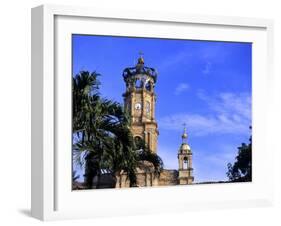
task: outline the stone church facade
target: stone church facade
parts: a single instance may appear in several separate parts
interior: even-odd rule
[[[143,57],[140,56],[135,67],[125,68],[123,72],[123,76],[126,86],[126,90],[123,95],[124,99],[124,106],[131,116],[131,130],[135,140],[141,139],[145,141],[146,144],[152,152],[157,154],[157,145],[159,133],[158,126],[155,116],[156,101],[157,97],[154,89],[157,81],[157,74],[156,69],[145,66]],[[150,186],[164,186],[182,184],[192,184],[194,180],[192,164],[192,152],[190,147],[187,142],[187,138],[186,127],[184,130],[182,137],[182,143],[177,154],[178,160],[178,169],[171,170],[163,169],[160,174],[156,174],[152,164],[146,161],[142,166],[137,169],[137,186],[141,187]],[[116,187],[118,188],[129,187],[129,180],[126,174],[121,172],[117,179]]]

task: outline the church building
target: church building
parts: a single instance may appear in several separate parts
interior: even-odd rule
[[[145,66],[144,58],[140,56],[136,65],[132,67],[125,68],[123,72],[123,78],[126,85],[126,89],[123,95],[124,99],[124,106],[131,116],[131,124],[130,128],[134,137],[135,141],[142,140],[146,143],[151,151],[157,154],[157,146],[159,133],[157,121],[155,117],[156,105],[157,97],[155,91],[155,87],[157,80],[157,71],[153,68]],[[163,169],[159,175],[155,174],[154,171],[153,165],[149,163],[144,164],[144,166],[137,169],[137,186],[141,187],[146,186],[177,185],[192,184],[194,180],[192,164],[192,152],[190,147],[187,142],[187,134],[185,126],[182,136],[182,143],[179,148],[177,155],[178,161],[178,169],[171,169],[173,170]],[[116,188],[129,187],[129,180],[126,174],[121,172],[117,179]]]

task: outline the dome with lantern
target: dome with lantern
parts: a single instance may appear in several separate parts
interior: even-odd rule
[[[182,135],[182,143],[179,150],[180,153],[191,153],[191,149],[189,145],[187,143],[187,139],[188,135],[187,134],[186,129],[184,126],[184,131]]]

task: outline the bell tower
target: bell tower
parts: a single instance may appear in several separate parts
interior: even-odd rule
[[[126,90],[123,95],[124,99],[124,104],[125,108],[129,113],[131,117],[131,130],[133,134],[135,140],[143,139],[153,153],[157,153],[157,142],[159,133],[157,123],[155,119],[155,110],[156,96],[154,88],[157,80],[157,73],[154,68],[146,67],[142,54],[140,54],[137,64],[133,67],[129,67],[124,69],[123,74],[123,78],[125,82],[126,86]]]
[[[192,154],[191,149],[187,142],[187,134],[185,124],[184,126],[184,131],[182,135],[182,143],[179,150],[178,155],[179,171],[178,180],[179,184],[192,184],[193,180],[194,182],[192,163]]]

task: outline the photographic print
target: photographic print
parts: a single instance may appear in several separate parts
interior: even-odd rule
[[[252,182],[252,145],[251,134],[252,118],[251,114],[252,86],[252,43],[236,42],[129,37],[88,35],[72,34],[72,186],[72,190],[162,186],[175,186],[220,183]]]

